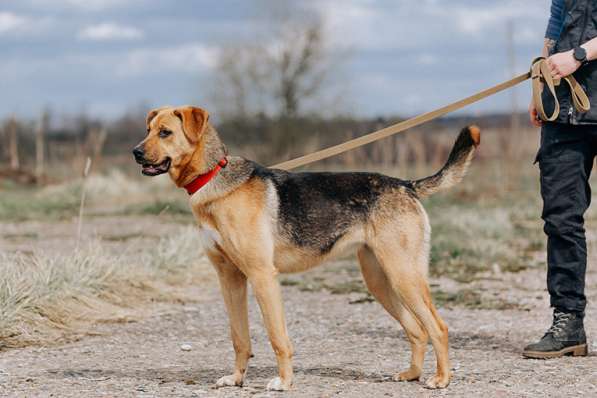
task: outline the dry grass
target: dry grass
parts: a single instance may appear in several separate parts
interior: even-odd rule
[[[528,268],[544,265],[544,239],[539,214],[525,218],[521,203],[511,207],[497,207],[481,208],[474,206],[468,207],[453,205],[430,208],[430,217],[433,229],[430,273],[435,276],[447,276],[460,282],[469,282],[475,279],[493,277],[503,272],[518,272]]]
[[[432,276],[446,276],[464,283],[481,278],[499,278],[502,272],[518,272],[531,267],[537,267],[545,265],[545,238],[542,228],[538,167],[533,165],[531,157],[516,161],[505,162],[498,160],[473,163],[469,172],[461,184],[447,192],[438,194],[425,201],[432,227],[431,272]]]
[[[26,220],[43,221],[49,228],[56,220],[74,220],[78,211],[81,189],[81,180],[75,180],[39,189],[5,186],[0,195],[0,220],[12,222],[17,235],[3,234],[0,239],[12,236],[32,241],[32,248],[23,252],[0,252],[0,349],[31,344],[41,344],[92,332],[94,321],[126,321],[132,312],[126,309],[145,301],[182,299],[180,287],[204,281],[211,271],[200,251],[200,244],[193,228],[180,226],[175,232],[145,246],[149,249],[127,251],[129,246],[120,235],[115,241],[94,235],[73,254],[69,249],[74,236],[65,236],[65,246],[53,248],[50,253],[35,246],[35,240],[46,235],[45,231],[32,235],[28,232],[19,235],[18,221]],[[93,217],[161,214],[161,220],[173,218],[178,215],[188,224],[186,196],[174,189],[163,189],[169,182],[167,178],[145,179],[132,179],[115,169],[105,175],[93,174],[87,181],[88,208],[86,212],[89,228],[93,231]],[[149,236],[134,232],[130,239],[143,239]]]
[[[91,242],[84,248],[73,254],[45,256],[41,254],[30,255],[16,254],[0,254],[0,348],[12,347],[35,343],[40,344],[60,338],[72,337],[89,331],[90,323],[100,321],[122,321],[127,319],[125,308],[147,300],[168,300],[181,299],[174,286],[204,282],[210,278],[210,269],[204,257],[200,255],[195,231],[190,227],[181,227],[180,232],[162,239],[151,249],[139,256],[125,253],[117,255],[107,254],[99,241]]]
[[[105,174],[92,174],[87,181],[87,201],[90,212],[85,211],[89,216],[111,214],[158,214],[162,213],[179,214],[190,214],[185,193],[174,188],[168,176],[140,179],[131,178],[118,170],[112,170]],[[0,188],[0,220],[9,221],[40,220],[54,220],[69,219],[76,216],[79,208],[82,183],[80,179],[70,181],[45,187],[41,189],[24,188],[19,186],[15,186]]]

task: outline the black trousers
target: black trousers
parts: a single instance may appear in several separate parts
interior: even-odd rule
[[[584,290],[587,253],[584,224],[584,214],[591,202],[591,190],[588,182],[597,150],[597,126],[582,126],[565,124],[547,123],[542,127],[540,148],[537,158],[540,167],[541,193],[543,200],[543,209],[544,231],[547,236],[547,259],[548,265],[547,282],[552,307],[569,312],[584,312],[586,301]]]

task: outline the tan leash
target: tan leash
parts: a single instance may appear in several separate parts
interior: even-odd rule
[[[519,84],[533,77],[533,97],[537,105],[538,110],[541,109],[540,116],[542,120],[549,121],[555,120],[559,113],[559,103],[555,95],[555,87],[558,83],[552,78],[550,70],[543,57],[534,60],[530,71],[463,99],[440,108],[414,117],[368,134],[328,148],[274,165],[269,167],[278,169],[289,170],[340,154],[356,148],[401,132],[455,111]],[[565,79],[570,86],[575,107],[582,112],[586,112],[590,107],[588,97],[574,77],[570,76]],[[550,119],[546,117],[541,99],[541,80],[544,80],[553,96],[557,107]]]
[[[538,114],[541,120],[550,122],[556,120],[560,112],[560,105],[556,95],[555,88],[561,83],[561,79],[553,79],[550,69],[544,57],[539,57],[533,61],[531,69],[533,99],[536,105]],[[569,84],[574,107],[580,112],[587,112],[590,108],[590,104],[589,99],[582,87],[571,74],[563,79]],[[555,106],[551,116],[547,116],[544,109],[541,96],[543,84],[545,84],[553,98]]]

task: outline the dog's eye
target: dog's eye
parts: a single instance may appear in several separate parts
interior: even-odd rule
[[[165,138],[171,135],[172,133],[171,131],[167,130],[161,130],[159,133],[159,137],[161,138]]]

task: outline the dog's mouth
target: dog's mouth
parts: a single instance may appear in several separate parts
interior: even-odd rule
[[[142,174],[149,176],[156,176],[168,172],[171,164],[171,158],[167,158],[160,163],[156,164],[144,163],[142,165]]]

